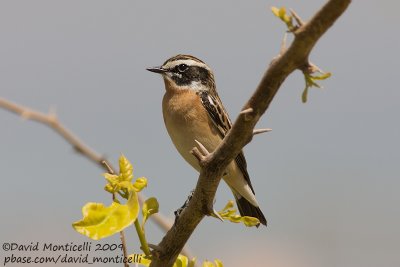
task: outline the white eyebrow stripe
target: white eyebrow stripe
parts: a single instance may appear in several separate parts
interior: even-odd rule
[[[180,59],[182,60],[178,60],[170,62],[169,62],[162,67],[168,68],[166,69],[172,68],[176,66],[181,64],[185,64],[189,66],[196,66],[204,68],[210,71],[211,71],[209,67],[205,64],[194,60],[188,59]]]

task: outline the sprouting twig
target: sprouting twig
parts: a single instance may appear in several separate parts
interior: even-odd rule
[[[116,173],[115,172],[112,167],[111,167],[107,161],[103,160],[102,163],[105,167],[106,168],[108,173],[112,174]]]
[[[24,119],[38,122],[49,127],[54,130],[70,144],[79,153],[103,169],[108,172],[114,170],[111,163],[100,154],[89,147],[59,121],[53,108],[52,108],[48,114],[43,113],[23,106],[12,102],[3,98],[0,98],[0,108],[7,110],[20,116]],[[159,226],[164,232],[168,231],[172,225],[167,218],[159,213],[151,215],[151,218],[155,224]],[[191,258],[192,254],[185,248],[181,253]],[[139,202],[142,203],[145,198],[144,194],[138,194]],[[125,240],[125,238],[120,234],[121,240]]]

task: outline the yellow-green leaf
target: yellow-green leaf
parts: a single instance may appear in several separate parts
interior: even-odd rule
[[[284,16],[286,15],[286,11],[285,7],[281,7],[279,10],[278,15],[279,13],[279,17],[283,20],[284,20]]]
[[[141,177],[137,179],[136,178],[135,184],[134,182],[133,186],[136,192],[140,192],[143,188],[147,186],[147,179],[145,177]]]
[[[188,265],[188,258],[185,256],[181,254],[180,253],[176,260],[173,266],[174,267],[187,267]]]
[[[193,257],[189,262],[188,267],[195,267],[196,261],[196,257]]]
[[[106,190],[106,191],[111,193],[115,193],[113,188],[110,184],[106,184],[106,187],[105,185],[104,190]]]
[[[212,262],[208,261],[204,261],[202,265],[202,267],[215,267],[215,266]]]
[[[307,102],[308,88],[309,88],[307,85],[303,91],[302,96],[302,102],[305,103]]]
[[[123,181],[118,184],[119,188],[123,190],[125,189],[126,192],[130,192],[134,190],[134,187],[132,183],[128,181]]]
[[[143,216],[142,229],[144,225],[149,217],[153,214],[158,212],[159,210],[159,204],[156,198],[152,197],[151,197],[144,202],[142,208],[142,214]]]
[[[243,216],[242,219],[242,221],[246,226],[251,227],[259,225],[260,223],[259,219],[254,217],[247,216]]]
[[[278,8],[273,6],[272,8],[271,6],[271,10],[274,15],[279,18],[280,17],[279,14],[279,9]]]
[[[289,30],[292,30],[293,29],[292,20],[292,16],[289,16],[285,14],[282,20],[285,22]]]
[[[222,211],[226,211],[233,208],[234,206],[234,201],[231,200],[229,201],[228,202],[222,210]]]
[[[127,158],[123,155],[121,155],[119,159],[120,175],[122,181],[131,181],[133,177],[133,167],[132,165]]]
[[[97,240],[110,236],[122,230],[134,222],[138,216],[139,208],[139,204],[136,192],[132,191],[126,204],[121,204],[114,201],[110,206],[106,207],[101,203],[87,203],[82,209],[83,219],[77,222],[73,223],[73,228],[78,232],[92,239]]]
[[[285,7],[282,7],[278,9],[277,7],[272,7],[271,10],[276,17],[277,17],[285,23],[289,31],[292,31],[294,27],[293,24],[293,16],[287,14],[286,11]]]
[[[314,77],[310,76],[309,75],[307,82],[309,87],[314,87],[321,88],[321,86],[314,81]]]
[[[143,266],[149,266],[151,262],[151,260],[147,258],[145,254],[132,254],[128,256],[130,264],[131,263],[137,263]]]
[[[328,72],[326,73],[322,73],[321,75],[317,75],[313,76],[307,73],[304,73],[304,75],[306,86],[302,94],[302,102],[305,103],[307,102],[308,96],[308,90],[310,87],[314,87],[321,88],[321,86],[317,83],[314,81],[319,80],[324,80],[330,77],[331,75],[332,74]]]
[[[317,80],[324,80],[328,78],[332,75],[330,72],[326,72],[328,73],[324,73],[320,75],[312,76],[312,79]]]
[[[234,203],[233,201],[229,201],[223,209],[224,210],[219,211],[218,213],[223,219],[228,220],[234,223],[242,223],[249,227],[254,226],[258,226],[260,223],[258,219],[253,217],[247,216],[241,216],[238,214],[236,214],[236,209],[234,209]]]
[[[112,185],[113,185],[119,182],[119,178],[118,180],[119,176],[118,175],[107,173],[105,173],[103,174],[106,180]]]
[[[219,260],[217,259],[214,261],[216,265],[216,267],[223,267],[223,263]]]
[[[231,222],[238,223],[242,221],[242,217],[240,215],[236,214],[234,215],[233,215],[228,218]]]

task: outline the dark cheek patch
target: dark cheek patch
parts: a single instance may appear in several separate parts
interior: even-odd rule
[[[199,79],[202,83],[203,84],[207,84],[209,80],[210,79],[208,70],[207,70],[203,68],[197,67],[197,68]]]
[[[186,71],[182,73],[178,71],[177,66],[174,70],[174,74],[172,78],[175,82],[177,85],[182,86],[190,85],[193,81],[196,82],[201,82],[202,84],[207,85],[209,81],[210,77],[209,76],[208,70],[205,69],[201,67],[195,66],[190,66]]]

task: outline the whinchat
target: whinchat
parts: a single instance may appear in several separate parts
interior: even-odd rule
[[[209,152],[214,151],[231,128],[231,121],[217,93],[213,72],[204,62],[194,56],[186,55],[177,55],[167,60],[162,66],[158,67],[148,68],[149,71],[161,74],[164,80],[165,87],[166,91],[162,103],[162,110],[165,124],[169,135],[176,148],[183,158],[194,168],[200,172],[200,167],[198,161],[190,152],[192,148],[196,146],[195,140],[199,141]],[[250,216],[258,218],[261,223],[266,225],[266,220],[257,202],[247,169],[247,164],[243,152],[240,152],[235,159],[229,164],[222,179],[227,183],[234,195],[239,211],[242,216]]]

